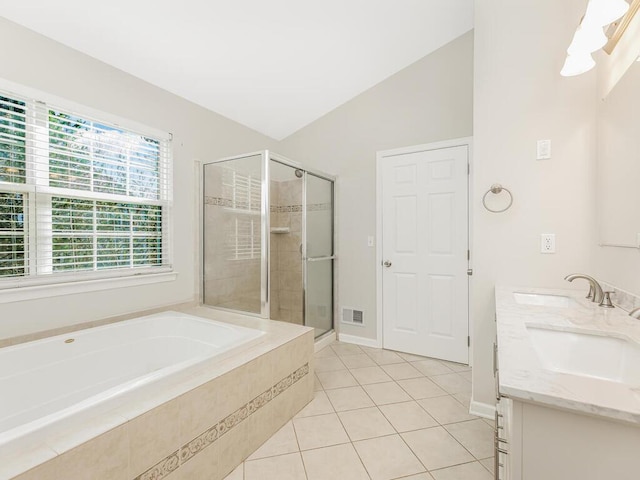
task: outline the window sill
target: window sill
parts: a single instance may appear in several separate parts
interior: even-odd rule
[[[177,277],[177,272],[170,271],[166,272],[99,279],[46,284],[0,289],[0,304],[67,295],[112,289],[130,287],[174,281]]]

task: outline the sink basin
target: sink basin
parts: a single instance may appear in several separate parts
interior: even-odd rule
[[[579,304],[571,298],[566,296],[559,295],[545,294],[514,292],[514,298],[517,304],[531,305],[566,308],[576,306]]]
[[[640,385],[640,345],[628,339],[596,334],[591,332],[578,330],[568,331],[558,330],[530,325],[526,325],[527,331],[536,352],[544,368],[548,370],[582,376],[602,379],[634,386]]]

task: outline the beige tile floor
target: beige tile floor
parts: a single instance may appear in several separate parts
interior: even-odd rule
[[[224,480],[491,480],[493,465],[493,422],[468,414],[471,389],[471,370],[467,366],[411,355],[335,342],[316,354],[316,386],[315,399]]]

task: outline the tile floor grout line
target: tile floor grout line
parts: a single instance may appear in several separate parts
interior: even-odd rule
[[[336,411],[336,417],[337,415],[338,419],[346,433],[348,438],[349,438],[350,442],[349,442],[351,446],[356,453],[361,463],[365,470],[365,473],[370,477],[368,478],[372,479],[372,475],[370,474],[358,452],[353,441],[340,417]]]
[[[479,461],[473,453],[466,447],[454,436],[443,426],[444,427],[442,427],[449,436],[456,442],[466,451],[469,453],[474,460],[479,462]],[[461,462],[464,463],[472,463],[470,462]],[[474,421],[476,420],[471,420]]]
[[[402,435],[403,432],[398,431],[394,425],[390,422],[389,422],[396,431],[396,434],[407,447],[409,450],[423,467],[424,467],[426,472],[429,473],[429,471],[422,461],[418,456],[416,453],[406,441]],[[381,412],[384,417],[384,414],[381,410]],[[408,475],[404,477],[411,476],[412,475]],[[433,427],[426,427],[429,428],[435,428]],[[376,438],[381,438],[379,437],[373,437]],[[422,473],[421,471],[417,474]],[[420,430],[424,430],[422,429],[417,429]],[[403,402],[398,402],[401,403]],[[418,430],[413,430],[416,431]],[[398,477],[401,478],[403,477]]]
[[[374,479],[364,463],[363,459],[361,458],[360,454],[355,446],[356,445],[352,442],[351,441],[351,445],[354,450],[355,451],[358,458],[366,473],[370,480]]]
[[[473,460],[473,461],[457,463],[448,466],[435,469],[434,469],[428,472],[430,473],[445,470],[450,468],[468,464],[477,463],[481,463],[477,460]]]
[[[305,462],[304,461],[304,457],[302,454],[302,450],[300,446],[300,442],[298,438],[297,429],[296,431],[294,420],[295,416],[290,420],[296,442],[297,448],[298,446],[298,452],[300,456],[304,471],[305,471],[305,475],[307,479],[308,480],[308,475]],[[314,398],[312,401],[312,403],[315,399],[315,393],[317,392],[314,392]],[[302,408],[306,408],[306,406]],[[301,417],[304,418],[306,417]]]
[[[415,457],[425,469],[426,472],[430,474],[430,472],[428,468],[413,449],[408,443],[402,435],[400,433],[400,438]]]
[[[493,474],[493,473],[487,466],[482,463],[483,460],[491,460],[492,463],[494,457],[488,457],[477,461],[491,474]]]
[[[308,480],[308,474],[305,462],[304,463],[304,458],[302,454],[302,451],[297,451],[299,452],[296,452],[299,456],[302,464],[305,476],[305,479]]]

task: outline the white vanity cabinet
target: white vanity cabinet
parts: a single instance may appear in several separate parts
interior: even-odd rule
[[[519,420],[519,412],[514,412],[514,404],[509,398],[501,397],[496,406],[495,425],[495,437],[494,466],[495,478],[499,480],[516,479],[521,480],[519,469],[514,467],[520,464],[521,444],[521,434],[519,428],[522,422],[513,420],[515,419]],[[517,403],[516,408],[521,407]]]
[[[640,390],[637,373],[640,368],[635,352],[640,348],[640,322],[631,322],[622,310],[601,309],[572,291],[496,287],[497,340],[494,349],[494,371],[496,384],[495,479],[500,480],[640,480]],[[546,344],[539,342],[541,330],[545,333]],[[625,355],[626,350],[633,350],[634,355]]]
[[[496,478],[502,480],[638,480],[640,476],[640,427],[606,419],[502,397],[498,405],[497,430],[499,438],[507,442],[498,442],[496,454],[500,464]]]

